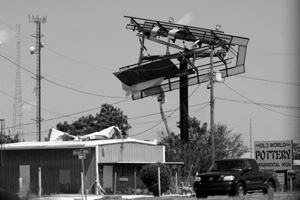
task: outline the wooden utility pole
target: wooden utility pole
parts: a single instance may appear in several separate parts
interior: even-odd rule
[[[213,63],[214,50],[212,47],[210,54],[210,109],[211,114],[210,117],[210,126],[211,136],[212,152],[211,159],[212,165],[214,164],[215,160],[215,151],[214,134],[214,105],[215,101],[214,96],[214,80]]]
[[[250,117],[250,158],[252,158],[252,120]]]

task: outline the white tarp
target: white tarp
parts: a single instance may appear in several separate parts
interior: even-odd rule
[[[131,86],[127,86],[126,84],[122,83],[122,87],[125,92],[126,90],[126,96],[130,95],[131,93],[132,95],[134,94],[141,91],[146,89],[149,88],[160,85],[163,82],[164,78],[165,77],[161,77],[159,78],[158,78],[151,80],[139,83]]]
[[[64,132],[58,130],[53,128],[51,128],[49,133],[48,140],[49,141],[65,141],[67,137],[71,138],[71,140],[90,140],[109,139],[121,139],[121,132],[118,127],[114,126],[111,126],[99,132],[96,132],[82,136],[74,136]]]

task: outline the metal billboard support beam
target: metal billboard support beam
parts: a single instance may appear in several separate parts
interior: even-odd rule
[[[188,85],[187,83],[188,79],[187,75],[185,75],[180,77],[180,87],[179,91],[180,95],[179,101],[180,99],[179,105],[180,103],[180,132],[181,140],[183,143],[187,143],[189,141],[188,124]],[[183,58],[179,58],[180,64],[180,71],[184,71],[188,69],[187,61]]]

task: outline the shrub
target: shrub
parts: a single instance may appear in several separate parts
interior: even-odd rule
[[[160,167],[160,177],[161,189],[161,193],[165,193],[169,189],[171,181],[171,172],[168,166],[163,164],[157,163],[158,164],[153,164],[145,165],[142,169],[141,174],[141,178],[144,183],[147,187],[149,191],[153,192],[154,197],[159,195],[158,186],[158,167]]]
[[[294,189],[294,190],[299,191],[300,191],[300,176],[298,176],[300,175],[296,176],[295,180],[293,181]]]

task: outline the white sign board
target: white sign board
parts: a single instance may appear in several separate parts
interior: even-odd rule
[[[258,164],[261,169],[274,169],[283,170],[292,169],[293,163],[292,155],[293,151],[293,141],[291,140],[285,140],[281,141],[255,141],[254,144],[255,158]]]

